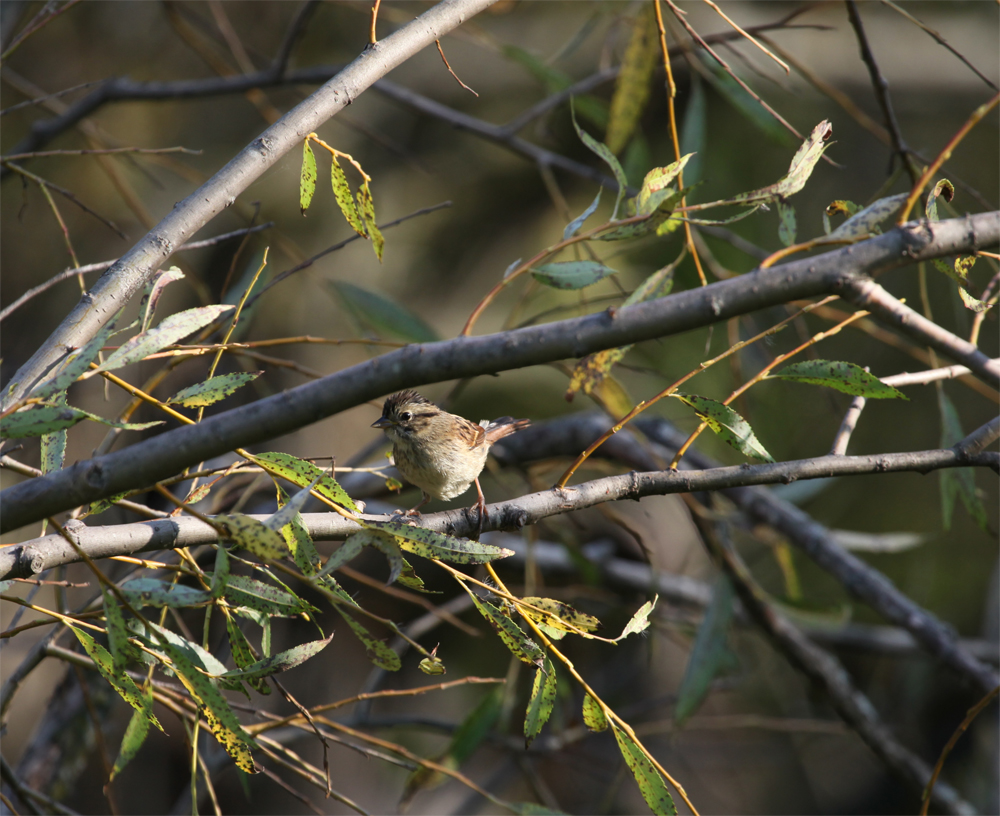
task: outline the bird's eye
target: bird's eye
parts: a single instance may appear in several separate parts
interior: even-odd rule
[[[400,415],[400,420],[406,422],[404,421],[408,421],[412,418],[412,414],[409,412],[402,412]]]

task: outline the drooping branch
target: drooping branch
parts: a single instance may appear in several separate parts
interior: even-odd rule
[[[12,377],[13,386],[4,388],[4,406],[19,398],[68,352],[84,345],[143,284],[157,267],[167,260],[179,245],[232,203],[237,196],[296,145],[391,70],[496,0],[443,0],[416,19],[374,45],[369,45],[362,54],[323,86],[262,133],[208,181],[177,206],[136,245],[109,269],[25,365]],[[85,97],[78,105],[85,105],[93,96]]]
[[[774,267],[622,309],[490,335],[411,345],[263,400],[216,415],[196,425],[175,429],[111,454],[84,461],[50,475],[11,487],[0,495],[4,508],[0,529],[4,532],[104,497],[150,485],[200,461],[279,436],[392,391],[450,379],[488,374],[580,356],[596,351],[683,332],[769,306],[847,289],[852,282],[869,280],[865,275],[893,268],[904,263],[996,244],[1000,239],[1000,213],[987,213],[960,219],[897,228],[876,238],[819,256]],[[957,360],[990,384],[1000,383],[1000,366],[978,350],[965,353],[966,342],[935,326],[934,339]]]

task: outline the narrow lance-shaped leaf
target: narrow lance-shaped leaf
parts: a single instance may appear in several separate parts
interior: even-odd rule
[[[379,335],[397,337],[411,343],[435,342],[440,339],[434,329],[413,312],[382,295],[343,281],[331,281],[327,284],[338,300],[359,324],[370,327]]]
[[[173,282],[183,279],[184,275],[178,266],[173,266],[166,270],[158,270],[144,288],[144,293],[139,305],[139,312],[142,316],[140,324],[140,331],[146,331],[150,325],[160,298],[165,290],[166,286]]]
[[[122,593],[133,606],[140,607],[148,606],[157,607],[182,608],[197,606],[210,602],[213,597],[210,592],[171,582],[148,578],[136,578],[122,585]]]
[[[603,188],[599,188],[598,192],[594,200],[582,214],[568,224],[564,230],[563,237],[564,241],[574,236],[583,224],[596,210],[599,204]],[[514,266],[518,265],[521,261],[516,261]]]
[[[377,225],[373,201],[369,183],[366,179],[357,191],[358,207],[367,232],[370,238],[378,260],[382,261],[384,246],[384,239]]]
[[[828,238],[832,240],[851,240],[864,238],[881,232],[879,225],[900,209],[908,196],[907,192],[879,199],[869,206],[855,212],[842,224],[830,233]],[[842,206],[857,206],[847,202],[835,201],[827,208],[826,213],[832,215],[831,209]]]
[[[551,715],[557,691],[557,681],[555,669],[550,659],[546,656],[543,666],[536,669],[524,724],[525,748],[530,747],[531,742],[536,738]]]
[[[240,680],[261,679],[290,669],[299,665],[317,654],[328,645],[333,635],[328,638],[305,643],[279,653],[271,657],[260,660],[239,669],[225,673],[222,677]]]
[[[308,138],[303,143],[303,157],[300,175],[300,211],[304,216],[309,206],[316,190],[317,176],[317,168],[315,156]]]
[[[353,535],[346,539],[342,545],[328,558],[327,562],[317,574],[317,577],[321,578],[326,576],[340,568],[362,552],[364,545],[364,540]]]
[[[357,507],[346,492],[333,477],[313,463],[282,452],[267,452],[253,455],[250,459],[270,472],[300,487],[310,486],[316,479],[315,490],[330,500],[352,511],[357,512]]]
[[[109,648],[115,670],[120,671],[124,670],[131,647],[128,641],[129,634],[126,626],[124,617],[116,599],[108,589],[102,585],[103,604]]]
[[[337,204],[348,223],[356,233],[363,237],[368,237],[363,220],[357,208],[344,171],[335,156],[332,156],[331,177],[332,187]]]
[[[652,75],[657,63],[659,51],[658,31],[652,4],[646,4],[640,7],[633,21],[631,37],[625,51],[610,104],[606,143],[611,153],[618,154],[630,140],[638,124],[649,98]]]
[[[604,712],[597,700],[588,693],[584,695],[582,710],[582,716],[586,727],[593,732],[602,732],[608,728],[608,721]]]
[[[586,260],[584,261],[573,261],[545,264],[532,268],[532,276],[541,283],[552,288],[568,290],[577,290],[592,285],[617,271],[595,261]]]
[[[262,614],[289,617],[316,611],[312,605],[289,592],[269,584],[245,576],[233,574],[228,579],[223,596],[231,606],[248,608]]]
[[[40,452],[42,474],[48,474],[61,470],[64,464],[67,440],[67,432],[66,428],[41,436],[41,445]]]
[[[28,396],[41,399],[45,399],[65,391],[85,372],[89,370],[90,363],[96,359],[101,349],[105,345],[122,313],[124,306],[97,334],[74,355],[70,355],[66,361],[57,371],[55,375],[37,385],[29,392]]]
[[[595,139],[579,127],[576,120],[574,103],[571,98],[571,117],[574,128],[578,136],[586,146],[608,164],[619,186],[615,206],[611,217],[612,221],[617,218],[618,210],[628,185],[627,178],[621,165],[611,150],[605,145]]]
[[[639,193],[635,199],[635,206],[636,214],[650,214],[662,205],[669,194],[677,192],[671,184],[681,173],[694,154],[689,153],[665,167],[651,169],[645,176]]]
[[[664,778],[646,755],[627,733],[615,726],[613,731],[623,758],[631,771],[647,804],[655,815],[676,816],[677,811]]]
[[[137,710],[133,713],[123,736],[118,756],[109,777],[109,783],[122,771],[138,752],[148,736],[150,722],[149,718],[144,711]],[[144,693],[147,699],[148,707],[152,711],[153,697],[152,684],[146,688]]]
[[[744,455],[770,462],[775,461],[757,439],[751,427],[738,413],[728,406],[718,401],[696,395],[683,394],[679,392],[671,395],[693,408],[698,416],[715,433],[728,444]]]
[[[45,405],[28,407],[0,419],[0,438],[19,438],[41,436],[54,433],[74,425],[86,419],[90,419],[112,427],[128,430],[142,430],[162,424],[163,421],[139,423],[125,423],[103,418],[86,411],[66,405]]]
[[[490,624],[510,651],[520,660],[531,665],[541,666],[545,656],[544,651],[532,640],[527,636],[517,623],[492,604],[482,601],[467,587],[463,584],[477,609]]]
[[[680,140],[681,154],[693,154],[685,170],[685,179],[690,185],[702,180],[702,155],[705,149],[707,126],[706,95],[698,71],[690,71],[690,91],[681,129]]]
[[[876,399],[908,399],[902,392],[882,382],[876,377],[853,363],[839,361],[811,360],[790,365],[776,373],[769,374],[767,379],[784,379],[829,387],[847,394]]]
[[[294,520],[310,496],[312,491],[318,483],[323,474],[319,474],[310,484],[294,494],[283,502],[279,510],[263,522],[265,526],[274,531],[279,531]]]
[[[358,638],[365,646],[369,660],[378,667],[390,671],[398,671],[401,666],[400,658],[386,643],[373,637],[366,628],[338,606],[336,609]]]
[[[702,74],[725,100],[751,123],[776,143],[786,146],[794,146],[794,138],[774,116],[768,111],[713,59],[699,51],[697,53],[708,70]],[[700,73],[692,70],[691,74]]]
[[[925,212],[928,220],[933,221],[939,220],[937,205],[938,199],[942,197],[948,202],[952,201],[955,191],[954,185],[948,179],[941,179],[936,184],[929,194],[925,208]]]
[[[233,393],[242,386],[248,384],[265,372],[256,370],[255,372],[235,372],[210,378],[202,382],[181,390],[167,400],[167,404],[180,404],[186,407],[197,407],[208,406],[220,401]]]
[[[214,598],[222,597],[228,584],[230,573],[230,566],[228,554],[225,546],[220,543],[216,545],[216,556],[215,560],[214,571],[211,577],[211,593]]]
[[[578,634],[577,630],[588,632],[598,631],[604,627],[596,617],[579,611],[570,605],[554,599],[539,597],[525,597],[520,600],[532,607],[518,605],[520,612],[538,623],[542,623],[549,627]]]
[[[940,471],[941,487],[942,521],[944,530],[950,530],[956,496],[960,497],[970,515],[983,530],[989,530],[986,512],[976,490],[974,469],[969,466],[959,468],[945,468]],[[942,388],[937,391],[942,426],[941,441],[941,448],[951,447],[963,439],[964,435],[955,406]]]
[[[674,715],[675,722],[679,725],[683,723],[697,710],[708,694],[711,682],[725,663],[728,652],[728,634],[733,608],[733,587],[729,578],[723,573],[716,582],[711,602],[698,629],[679,690]]]
[[[779,240],[786,246],[790,246],[795,243],[797,230],[796,223],[796,216],[794,207],[779,199],[776,206],[779,217],[779,225],[778,232]]]
[[[231,652],[236,665],[241,668],[253,665],[258,660],[252,647],[244,632],[240,629],[235,614],[226,615],[227,634]],[[241,690],[246,693],[240,680],[245,680],[249,686],[265,696],[271,694],[271,686],[264,679],[253,677],[248,677],[232,680],[220,680],[220,685]]]
[[[105,360],[99,367],[99,371],[110,371],[140,361],[148,355],[160,351],[166,347],[215,322],[223,316],[234,311],[234,307],[223,305],[212,305],[186,310],[167,317],[155,328],[139,334],[130,339]]]
[[[452,563],[471,564],[481,564],[515,554],[511,550],[467,539],[461,539],[425,528],[415,527],[399,522],[374,522],[364,521],[364,527],[381,530],[399,538],[402,549],[427,558],[444,560]]]
[[[281,535],[254,519],[242,514],[218,515],[212,520],[225,531],[226,536],[240,546],[263,560],[276,561],[290,555],[286,544]]]

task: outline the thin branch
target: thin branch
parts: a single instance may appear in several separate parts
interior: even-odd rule
[[[830,292],[861,301],[860,306],[895,322],[905,322],[904,331],[956,358],[988,383],[1000,382],[1000,366],[970,344],[907,310],[905,314],[887,309],[885,303],[902,305],[864,275],[918,260],[963,252],[1000,242],[1000,213],[988,213],[892,230],[881,236],[841,249],[621,309],[489,335],[408,346],[254,403],[218,413],[195,426],[174,429],[140,442],[124,450],[77,463],[63,470],[8,488],[0,496],[5,505],[0,530],[7,531],[84,504],[171,477],[190,466],[241,447],[274,438],[393,391],[424,384],[536,365],[677,333],[712,324],[754,310]]]
[[[851,437],[867,401],[864,396],[856,396],[846,412],[834,439],[830,455],[845,455]]]

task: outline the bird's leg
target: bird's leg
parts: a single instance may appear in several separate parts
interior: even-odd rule
[[[484,496],[477,476],[475,480],[478,496],[476,507],[478,515],[478,524],[476,540],[480,539],[483,528],[484,522],[488,517]]]
[[[423,498],[418,504],[406,512],[405,516],[420,516],[419,508],[420,508],[429,502],[431,498],[427,492],[423,492]]]

